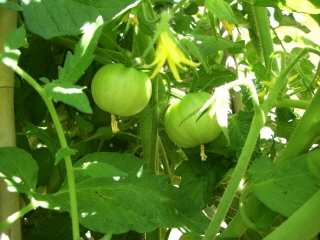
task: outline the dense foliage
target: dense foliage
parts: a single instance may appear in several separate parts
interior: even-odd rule
[[[297,20],[302,15],[318,29],[320,24],[320,6],[317,0],[302,1],[280,0],[236,0],[119,0],[97,1],[75,0],[23,0],[18,3],[7,1],[0,1],[0,8],[18,11],[18,28],[8,35],[0,60],[15,71],[14,96],[17,147],[0,147],[0,176],[7,181],[9,190],[19,192],[22,204],[21,221],[24,239],[138,239],[173,239],[172,229],[181,230],[181,239],[316,239],[320,229],[320,151],[318,147],[320,133],[319,50],[318,39],[310,39],[307,34],[312,30]],[[178,99],[183,108],[171,108],[170,117],[166,113],[170,105]],[[115,118],[113,114],[117,115],[118,132],[113,130]],[[295,29],[296,35],[286,35],[286,29]],[[0,230],[11,224],[11,220],[0,224]],[[98,83],[91,83],[95,75]],[[200,145],[206,156],[200,154]]]

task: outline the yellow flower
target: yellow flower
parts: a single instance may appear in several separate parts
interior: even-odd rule
[[[228,35],[231,36],[233,31],[236,27],[234,24],[230,24],[227,20],[219,19],[221,22],[224,28],[228,31]]]
[[[165,30],[162,30],[157,41],[157,47],[155,60],[150,64],[146,66],[147,68],[152,67],[156,65],[156,68],[153,73],[150,77],[151,79],[155,77],[158,73],[160,69],[164,66],[165,62],[167,61],[170,68],[175,79],[177,80],[181,80],[178,70],[178,68],[179,68],[184,71],[188,70],[181,64],[183,64],[188,65],[193,67],[197,67],[201,64],[199,63],[195,63],[186,58],[184,54],[179,48],[178,46]]]

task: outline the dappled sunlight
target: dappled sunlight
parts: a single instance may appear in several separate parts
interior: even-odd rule
[[[63,88],[59,86],[55,87],[54,87],[52,91],[54,92],[66,94],[82,94],[82,88],[78,89],[80,88]]]
[[[118,176],[114,176],[113,178],[115,181],[119,181],[121,178]]]
[[[52,203],[51,203],[47,201],[41,200],[37,200],[33,199],[34,202],[36,206],[41,206],[43,208],[55,210],[61,210],[61,207],[59,206],[52,206]]]
[[[83,218],[87,216],[89,214],[87,213],[82,213],[79,215]]]
[[[22,182],[21,178],[14,176],[13,175],[12,180],[17,183],[21,183]]]
[[[1,57],[4,64],[14,69],[16,68],[17,64],[17,59],[19,59],[20,53],[20,51],[18,50],[12,50],[8,51],[6,50],[8,53],[6,55],[2,55]]]
[[[83,169],[87,169],[90,165],[99,163],[96,161],[92,161],[94,162],[87,162],[83,163],[82,167]]]
[[[83,218],[90,216],[93,216],[99,214],[96,212],[90,212],[92,213],[87,212],[83,212],[79,215]]]
[[[133,3],[128,5],[126,8],[122,9],[119,13],[115,15],[112,19],[115,19],[119,16],[124,13],[128,10],[133,8],[137,6],[140,2],[139,0],[137,0],[137,1]]]
[[[10,238],[8,237],[9,236],[4,233],[6,232],[1,232],[0,235],[1,240],[10,240]]]
[[[137,173],[137,177],[140,178],[144,170],[143,171],[143,167],[141,167]]]

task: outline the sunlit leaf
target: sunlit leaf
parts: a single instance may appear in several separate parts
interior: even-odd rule
[[[94,57],[93,54],[99,39],[100,33],[101,35],[103,22],[102,17],[98,17],[95,22],[91,23],[87,23],[81,28],[84,33],[79,42],[75,47],[73,55],[71,52],[68,52],[63,68],[59,67],[59,81],[64,82],[72,83],[73,84],[77,82],[91,63]]]
[[[8,187],[9,191],[29,194],[34,191],[37,183],[38,173],[38,167],[36,162],[29,153],[21,149],[13,147],[4,147],[0,149],[0,177],[1,177],[7,180]]]
[[[251,187],[254,193],[259,199],[262,202],[271,209],[287,217],[291,215],[309,199],[313,194],[319,190],[319,186],[317,186],[318,179],[311,173],[307,161],[307,153],[281,163],[273,167],[271,161],[265,156],[255,160],[249,170],[250,179],[251,183]]]
[[[27,28],[32,32],[47,39],[63,35],[79,35],[81,32],[81,28],[84,24],[96,21],[97,17],[101,15],[105,23],[110,22],[116,15],[133,7],[140,3],[140,0],[110,0],[106,1],[102,0],[91,1],[83,0],[44,0],[40,1],[36,0],[28,0],[21,3]]]
[[[44,145],[46,145],[48,149],[52,152],[56,152],[59,148],[59,143],[57,139],[55,139],[50,135],[44,131],[44,129],[34,125],[33,124],[29,122],[25,122],[24,125],[25,132],[21,133],[18,134],[32,136],[36,137],[42,141]]]
[[[238,53],[242,51],[244,46],[244,41],[234,42],[231,41],[218,36],[217,37],[213,36],[197,35],[196,34],[192,40],[194,44],[198,49],[203,56],[208,56],[216,53],[220,50],[226,49],[227,50],[231,53]]]
[[[221,19],[229,21],[232,24],[236,24],[236,19],[235,19],[231,8],[227,2],[223,0],[206,0],[205,3],[205,5],[211,13]]]
[[[252,113],[251,113],[240,111],[239,113],[229,118],[229,128],[228,126],[231,147],[236,150],[238,156],[239,156],[246,141],[251,125],[252,117],[253,117]],[[259,142],[257,142],[252,157],[253,159],[259,157],[261,153]]]
[[[77,151],[78,150],[67,148],[60,148],[55,155],[55,165],[56,165],[64,158],[71,155],[75,155]]]
[[[24,45],[25,42],[26,30],[23,24],[21,27],[9,33],[4,44],[4,51],[0,56],[0,60],[5,64],[13,69],[15,69],[18,63],[21,52],[17,49]]]
[[[103,177],[125,177],[129,175],[122,171],[109,164],[97,162],[85,162],[80,169],[76,169],[79,170],[81,170],[84,175],[87,175],[94,178]]]
[[[200,161],[199,156],[199,149],[197,146],[196,148],[184,149],[184,151],[189,161],[183,161],[178,167],[175,174],[181,177],[181,182],[179,187],[185,191],[191,199],[195,201],[198,206],[204,209],[207,206],[211,206],[214,200],[213,193],[214,189],[216,189],[222,177],[226,171],[226,169],[223,165],[221,160],[216,156],[210,152],[206,151],[208,158],[206,161]]]
[[[183,228],[187,231],[192,231],[198,234],[203,234],[209,221],[191,199],[185,195],[183,191],[171,185],[166,183],[168,176],[159,176],[153,175],[149,170],[143,170],[144,161],[130,154],[110,153],[102,152],[88,155],[76,163],[75,168],[80,167],[85,163],[98,161],[100,163],[109,164],[128,174],[128,176],[115,178],[105,177],[91,178],[82,171],[75,171],[76,185],[80,223],[94,231],[105,233],[111,231],[115,234],[122,233],[132,230],[139,232],[149,232],[160,226],[165,227],[172,227]],[[44,207],[53,209],[58,208],[69,210],[69,194],[67,190],[68,186],[66,184],[60,191],[53,195],[48,194],[44,195],[35,195],[36,200]]]
[[[90,103],[85,93],[82,91],[84,87],[79,86],[68,83],[65,83],[53,82],[51,83],[46,85],[45,88],[46,92],[48,96],[53,98],[53,100],[57,102],[60,101],[71,106],[72,106],[85,113],[92,113],[92,109],[91,108]]]
[[[18,3],[9,1],[7,0],[2,0],[0,3],[0,9],[9,9],[17,11],[21,11],[22,9],[20,5]]]

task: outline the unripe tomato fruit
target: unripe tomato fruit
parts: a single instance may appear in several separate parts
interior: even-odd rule
[[[219,124],[217,122],[216,118],[211,119],[208,113],[203,114],[199,119],[199,114],[193,115],[187,119],[186,118],[199,109],[210,99],[211,95],[205,92],[199,92],[195,93],[191,93],[185,96],[181,99],[177,100],[171,104],[166,112],[164,119],[165,129],[167,133],[171,140],[182,147],[194,147],[205,144],[212,141],[217,138],[221,131]],[[186,120],[183,122],[181,121]]]
[[[115,115],[122,116],[131,116],[136,114],[143,110],[149,101],[151,96],[152,90],[151,82],[148,77],[148,75],[131,67],[127,67],[121,64],[108,64],[99,69],[92,80],[91,89],[93,98],[96,104],[103,110]]]

